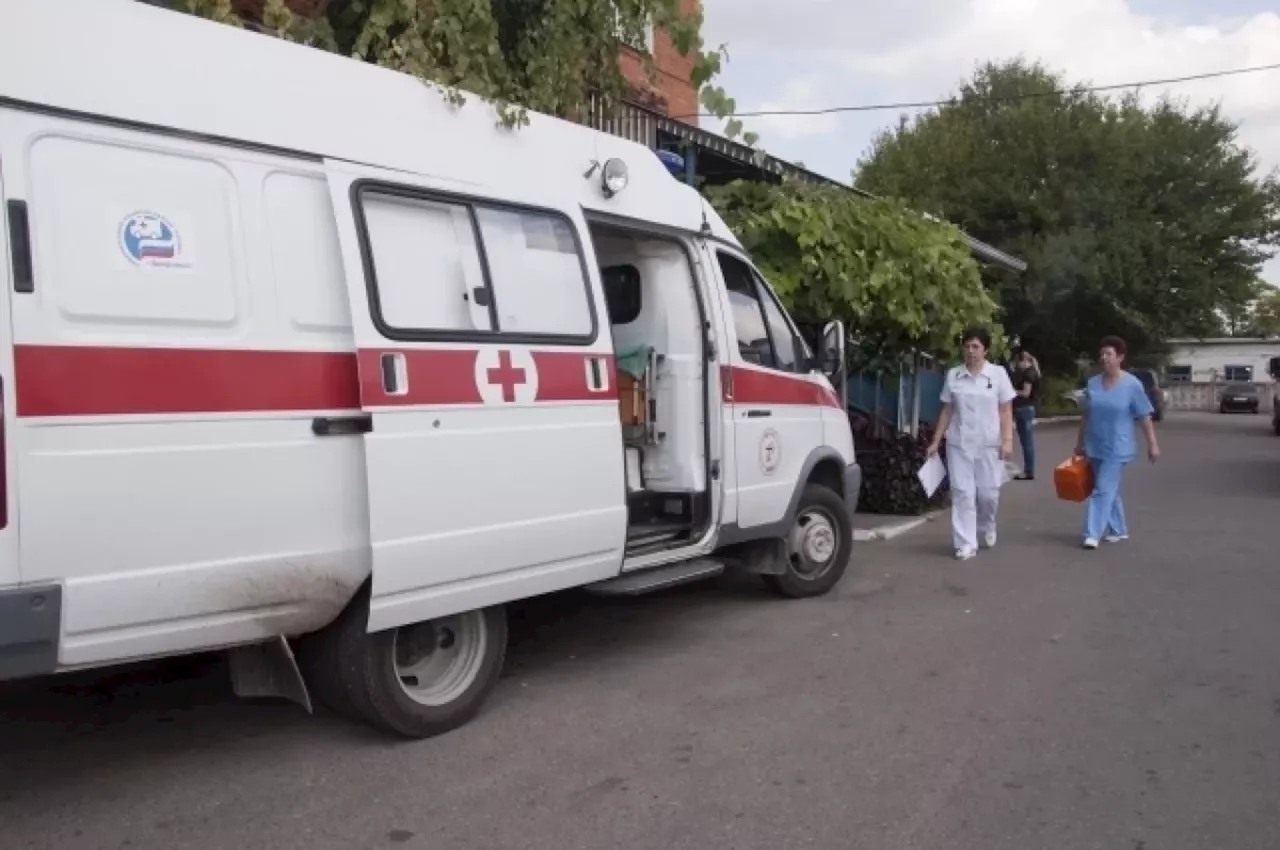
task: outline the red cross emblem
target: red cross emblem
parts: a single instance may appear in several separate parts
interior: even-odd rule
[[[513,366],[510,351],[504,350],[499,352],[498,357],[499,365],[495,368],[490,368],[485,371],[489,384],[501,387],[504,401],[510,403],[515,401],[515,387],[526,384],[526,369]]]

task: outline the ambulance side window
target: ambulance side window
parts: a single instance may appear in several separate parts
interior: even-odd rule
[[[465,205],[372,192],[364,195],[362,205],[377,282],[378,304],[384,324],[397,331],[492,331],[491,313],[484,309],[471,309],[476,290],[486,289],[478,242],[469,211]]]
[[[796,350],[796,333],[791,327],[781,308],[763,280],[756,277],[755,281],[771,337],[775,347],[776,368],[792,372],[797,371],[799,361]]]
[[[717,253],[732,309],[740,356],[748,362],[783,371],[793,372],[797,370],[795,338],[784,316],[763,283],[747,264],[728,254]]]
[[[585,335],[592,332],[592,315],[581,258],[570,224],[560,216],[533,211],[498,209],[477,206],[476,211],[499,316],[499,326],[504,332]]]
[[[570,218],[557,212],[442,195],[408,187],[373,184],[357,188],[358,216],[375,325],[389,339],[482,341],[490,336],[586,345],[596,338],[596,313],[581,246]]]

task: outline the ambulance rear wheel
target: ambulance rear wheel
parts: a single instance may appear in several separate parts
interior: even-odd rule
[[[494,607],[410,625],[366,636],[364,649],[353,682],[367,718],[375,725],[404,737],[423,738],[441,734],[465,724],[475,716],[500,677],[507,646],[507,622],[504,608]]]
[[[302,637],[296,644],[295,653],[300,669],[311,695],[327,708],[345,719],[362,722],[366,720],[365,713],[356,701],[340,671],[343,660],[343,649],[352,645],[364,636],[368,613],[368,587],[361,589],[355,598],[332,624],[319,631]]]
[[[787,561],[783,574],[763,576],[766,585],[777,594],[790,598],[804,598],[824,595],[838,583],[847,569],[852,550],[852,527],[847,507],[839,495],[828,487],[810,483],[805,489],[791,529],[786,539]]]
[[[304,673],[313,692],[332,710],[350,719],[362,719],[389,732],[409,738],[427,738],[447,732],[467,723],[477,714],[500,677],[507,646],[506,611],[500,606],[368,634],[369,591],[366,585],[338,619],[319,635],[304,639]]]

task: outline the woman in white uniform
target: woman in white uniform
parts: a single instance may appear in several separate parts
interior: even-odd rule
[[[970,328],[963,335],[964,365],[948,370],[941,393],[942,408],[933,440],[928,450],[930,457],[937,453],[944,435],[947,441],[946,462],[951,486],[953,538],[956,558],[964,561],[977,555],[980,540],[988,549],[996,544],[996,519],[1005,460],[1011,456],[1013,427],[1012,404],[1016,394],[1006,370],[986,361],[991,336],[984,328]]]

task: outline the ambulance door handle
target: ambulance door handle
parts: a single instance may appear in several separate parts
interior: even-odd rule
[[[7,202],[8,223],[14,291],[18,293],[34,293],[34,279],[27,205],[25,201],[14,199]]]
[[[317,417],[312,420],[312,432],[317,436],[338,436],[363,434],[373,432],[373,422],[370,414],[329,417]]]
[[[383,390],[388,396],[401,396],[406,394],[408,390],[408,379],[406,359],[402,352],[386,352],[381,355],[380,362],[380,367]]]
[[[751,409],[746,411],[746,418],[763,418],[772,416],[772,411],[764,409]]]

